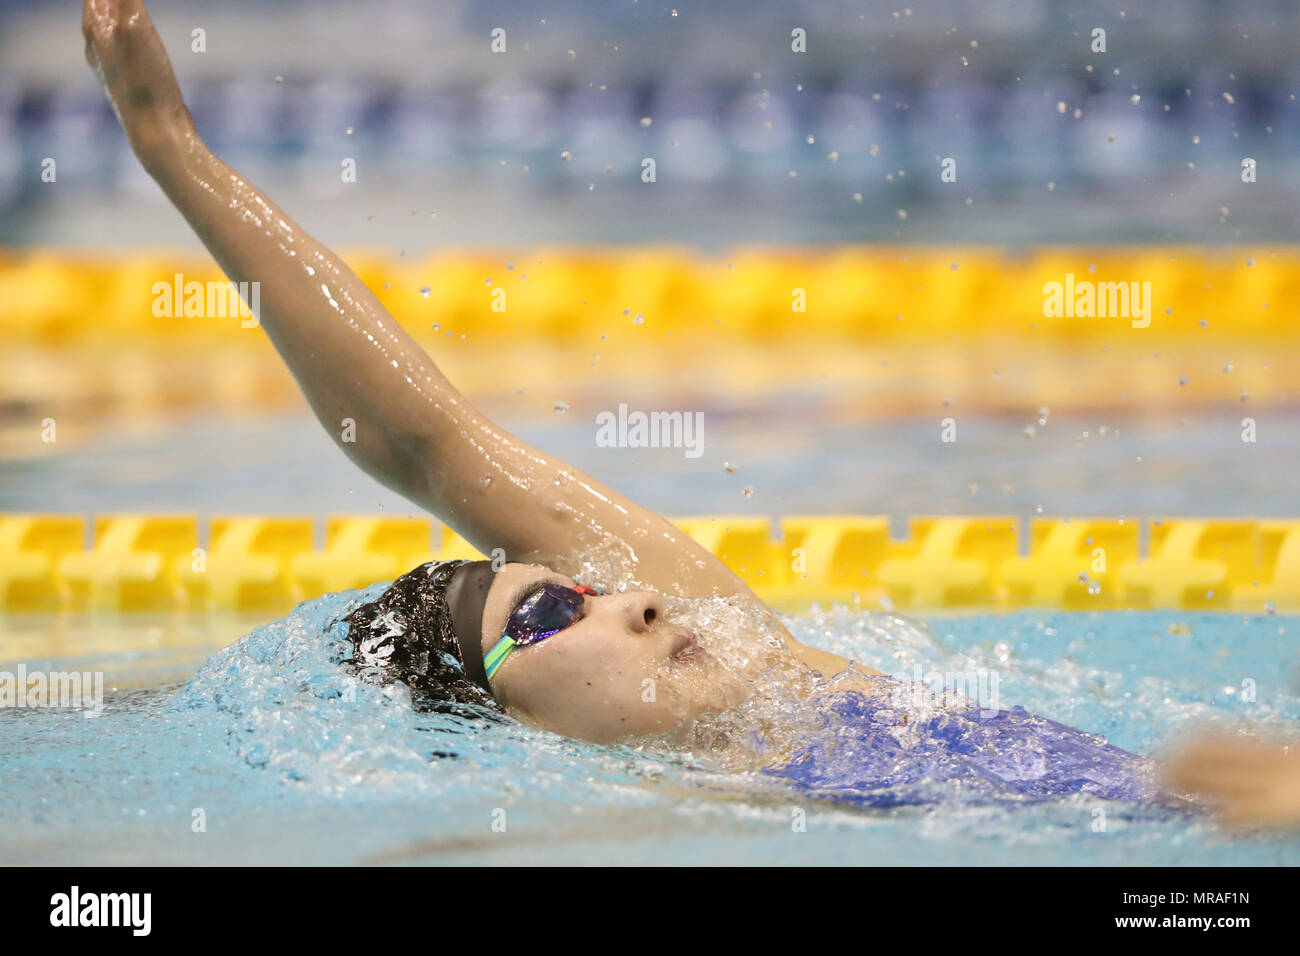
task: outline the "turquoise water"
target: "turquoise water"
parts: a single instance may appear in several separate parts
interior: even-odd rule
[[[400,685],[382,688],[355,682],[333,662],[337,647],[324,631],[351,599],[379,593],[380,587],[305,603],[212,657],[189,681],[108,695],[100,717],[50,709],[3,712],[0,725],[6,795],[0,831],[0,863],[121,863],[590,862],[990,864],[1300,864],[1300,838],[1233,837],[1185,810],[1075,796],[1019,806],[971,801],[958,787],[923,806],[871,810],[823,793],[816,799],[764,774],[720,772],[690,758],[627,748],[590,746],[505,720],[486,722],[414,711]],[[984,669],[998,674],[998,706],[1025,705],[1030,711],[1103,735],[1120,747],[1150,755],[1192,728],[1241,720],[1272,728],[1300,720],[1295,644],[1300,618],[1151,612],[1096,614],[1030,613],[936,619],[927,624],[840,607],[787,620],[797,637],[891,673]]]
[[[66,625],[59,620],[0,618],[0,667],[104,669],[110,687],[102,717],[67,710],[0,710],[0,863],[769,862],[1000,864],[999,863],[1300,864],[1300,839],[1233,837],[1203,819],[1159,804],[1107,802],[1083,795],[1028,805],[972,801],[960,787],[939,786],[925,806],[871,809],[831,794],[813,796],[762,773],[722,773],[698,760],[648,751],[595,747],[506,722],[480,723],[413,711],[399,691],[356,685],[355,700],[322,632],[352,597],[340,594],[302,605],[289,618],[257,628],[203,616],[183,624],[117,616]],[[664,513],[1268,514],[1285,517],[1294,508],[1294,428],[1259,446],[1259,455],[1226,454],[1241,448],[1228,413],[1188,413],[1184,418],[1055,418],[1029,442],[1022,431],[1029,417],[987,417],[966,423],[965,440],[936,464],[934,421],[859,422],[791,399],[764,408],[722,407],[708,420],[705,458],[691,460],[670,449],[658,453],[596,449],[586,412],[573,395],[519,396],[548,410],[528,419],[524,408],[501,408],[521,434]],[[1205,724],[1300,725],[1296,617],[1169,613],[1015,614],[930,618],[928,625],[842,607],[787,619],[803,641],[859,660],[888,674],[997,673],[997,707],[1016,705],[1148,756]],[[306,414],[224,420],[206,415],[152,425],[106,422],[82,442],[62,441],[57,456],[0,459],[0,508],[21,510],[412,513],[414,508],[357,472]],[[567,416],[548,411],[556,398],[575,399]]]

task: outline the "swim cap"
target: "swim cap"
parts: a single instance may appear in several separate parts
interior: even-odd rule
[[[477,684],[490,694],[491,690],[485,670],[482,642],[483,617],[486,600],[495,575],[491,560],[465,562],[456,570],[446,591],[446,598],[466,674]]]
[[[492,700],[482,661],[481,640],[483,607],[493,578],[489,561],[454,560],[426,563],[397,578],[377,600],[362,605],[342,618],[349,626],[348,637],[354,648],[354,665],[385,680],[399,680],[408,685],[418,706],[425,710],[448,702],[481,704]]]

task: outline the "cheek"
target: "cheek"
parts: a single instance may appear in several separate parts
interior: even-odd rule
[[[652,665],[639,653],[642,649],[628,642],[594,636],[583,638],[545,648],[546,653],[538,657],[539,671],[544,671],[560,692],[587,696],[594,692],[608,694],[639,685],[644,678],[654,676],[655,671]]]
[[[680,694],[664,662],[652,659],[646,646],[606,639],[598,641],[575,641],[545,649],[548,653],[535,655],[513,674],[506,688],[508,698],[522,710],[552,728],[575,736],[613,740],[623,736],[662,732],[674,727],[684,715]]]

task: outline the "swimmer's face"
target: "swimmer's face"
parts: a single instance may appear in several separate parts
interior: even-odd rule
[[[679,730],[704,713],[726,709],[744,698],[743,685],[699,646],[694,633],[666,622],[660,595],[651,591],[629,591],[585,597],[580,620],[537,643],[513,649],[491,679],[493,694],[508,711],[534,725],[566,735],[600,743]],[[508,620],[519,604],[543,585],[551,583],[573,588],[573,579],[536,565],[507,564],[495,576],[484,606],[482,648],[484,655],[500,640]]]

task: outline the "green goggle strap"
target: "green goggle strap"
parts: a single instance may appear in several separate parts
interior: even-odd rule
[[[509,654],[516,646],[516,641],[508,636],[503,636],[484,657],[485,676],[490,680]]]

